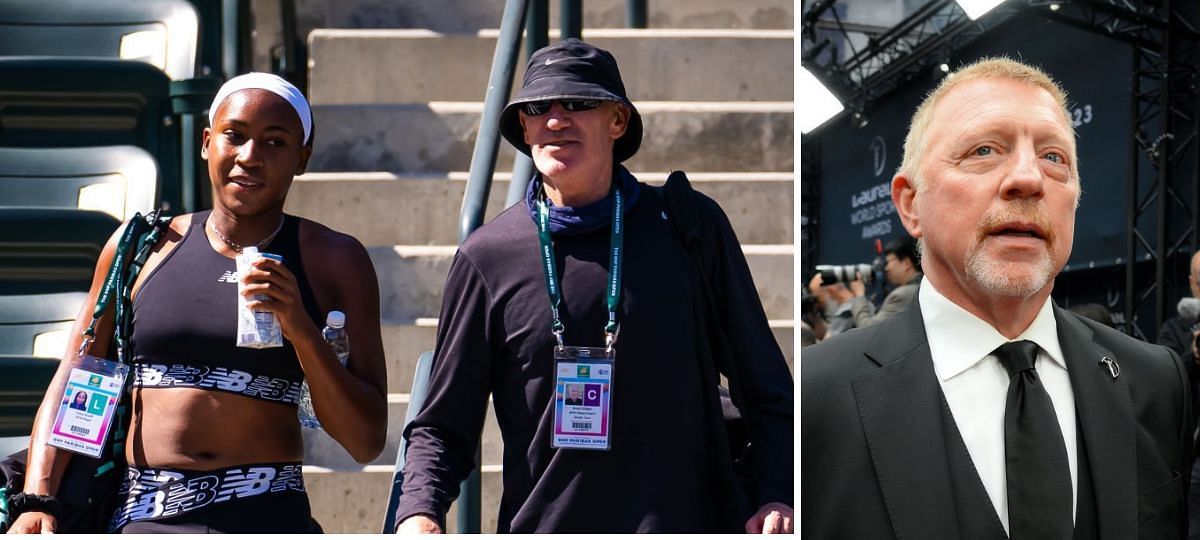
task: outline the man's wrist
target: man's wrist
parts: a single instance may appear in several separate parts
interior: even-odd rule
[[[397,530],[406,521],[414,517],[420,516],[428,519],[436,523],[439,528],[445,531],[444,519],[434,511],[426,509],[411,509],[406,512],[398,512],[395,522]]]

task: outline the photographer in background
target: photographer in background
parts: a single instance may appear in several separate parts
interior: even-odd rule
[[[1188,373],[1192,391],[1192,403],[1193,411],[1200,410],[1200,402],[1197,398],[1197,382],[1200,377],[1200,354],[1196,342],[1200,332],[1200,251],[1192,256],[1188,281],[1193,297],[1182,298],[1177,307],[1179,316],[1168,319],[1160,328],[1156,342],[1173,350],[1180,356]],[[1192,466],[1191,487],[1188,501],[1189,539],[1200,539],[1200,467]]]
[[[840,334],[856,327],[852,311],[852,303],[855,294],[842,282],[851,278],[842,275],[847,271],[821,271],[823,267],[818,266],[818,271],[810,280],[808,286],[809,292],[815,297],[828,326],[824,336],[818,336],[819,340],[829,336]]]
[[[851,304],[851,312],[857,328],[865,328],[879,323],[904,309],[917,294],[919,284],[922,277],[915,239],[906,234],[890,241],[884,248],[885,265],[884,269],[887,281],[896,288],[887,295],[878,310],[866,297],[866,285],[859,274],[848,286],[854,297]]]
[[[1179,316],[1171,318],[1164,322],[1159,331],[1156,343],[1172,348],[1185,362],[1194,381],[1196,378],[1197,365],[1193,345],[1196,333],[1196,326],[1200,321],[1200,283],[1197,278],[1200,274],[1200,252],[1196,252],[1191,259],[1189,276],[1188,280],[1193,297],[1183,298],[1178,305]]]
[[[802,292],[800,315],[801,348],[817,343],[825,337],[828,330],[828,322],[824,319],[823,309],[818,298],[805,288]]]

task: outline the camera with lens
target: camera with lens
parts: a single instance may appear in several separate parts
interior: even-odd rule
[[[885,261],[882,257],[878,257],[872,265],[863,263],[843,265],[818,265],[814,268],[822,276],[822,285],[831,285],[839,283],[847,284],[855,280],[856,273],[860,274],[864,285],[869,286],[873,283],[877,273],[883,273]]]
[[[1180,300],[1177,306],[1177,311],[1181,319],[1186,323],[1192,323],[1188,331],[1195,336],[1192,343],[1194,348],[1200,349],[1200,335],[1196,335],[1200,328],[1200,299],[1191,297],[1187,297]]]
[[[1189,329],[1193,336],[1193,343],[1192,341],[1193,350],[1196,351],[1200,350],[1200,334],[1196,333],[1200,331],[1200,322],[1193,323]]]

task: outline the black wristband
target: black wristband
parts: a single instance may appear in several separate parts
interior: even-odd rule
[[[56,497],[31,494],[22,492],[10,496],[8,502],[9,510],[9,514],[14,518],[25,512],[32,511],[38,511],[48,513],[58,518],[60,508],[60,504]]]

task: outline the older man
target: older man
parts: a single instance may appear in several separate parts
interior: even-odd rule
[[[406,432],[409,444],[397,517],[399,531],[436,532],[472,465],[490,392],[504,443],[503,495],[499,511],[499,532],[666,532],[736,530],[791,532],[793,489],[793,382],[771,334],[741,250],[725,216],[711,200],[696,194],[693,201],[702,218],[707,257],[694,262],[675,235],[668,208],[653,189],[638,182],[620,163],[635,154],[642,137],[642,119],[627,96],[612,54],[572,38],[534,53],[529,62],[522,89],[502,115],[502,134],[520,151],[531,155],[538,171],[524,201],[508,209],[473,234],[457,253],[446,282],[428,402]],[[739,504],[728,452],[714,452],[725,440],[712,355],[732,358],[732,370],[723,373],[740,382],[740,400],[752,444],[749,501]],[[689,264],[696,262],[713,281],[711,296],[694,288]],[[729,356],[710,350],[717,337],[729,344]],[[708,298],[721,312],[697,314]],[[575,405],[571,387],[582,389]]]
[[[1056,307],[1050,298],[1053,281],[1071,252],[1075,210],[1080,193],[1075,140],[1060,87],[1039,69],[1007,59],[987,59],[966,67],[944,80],[916,111],[907,137],[903,164],[893,180],[892,196],[905,228],[921,242],[924,273],[915,305],[881,324],[835,337],[805,350],[803,373],[803,532],[815,538],[1161,538],[1181,536],[1186,529],[1185,498],[1192,445],[1187,376],[1177,356],[1164,347],[1146,344]]]

